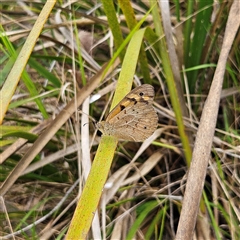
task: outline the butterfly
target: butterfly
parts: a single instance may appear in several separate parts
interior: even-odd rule
[[[115,137],[121,141],[130,141],[141,142],[145,140],[152,135],[155,131],[158,125],[158,116],[152,105],[154,97],[154,87],[148,84],[144,84],[138,87],[137,87],[130,92],[118,103],[114,109],[110,112],[105,121],[97,122],[97,128],[105,135],[109,135]]]

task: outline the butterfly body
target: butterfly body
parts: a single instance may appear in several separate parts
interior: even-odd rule
[[[102,121],[97,124],[98,129],[105,135],[115,136],[118,140],[126,141],[130,141],[141,142],[143,141],[153,134],[157,127],[158,123],[158,117],[152,105],[154,96],[154,89],[150,84],[145,84],[134,89],[124,97],[114,109],[110,112],[105,121]]]

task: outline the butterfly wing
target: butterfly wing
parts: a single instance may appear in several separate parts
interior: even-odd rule
[[[124,140],[140,142],[144,141],[146,139],[153,134],[157,127],[158,123],[158,118],[157,114],[151,104],[145,101],[139,101],[135,105],[127,107],[127,108],[120,112],[115,120],[112,124],[112,128],[114,129],[114,135],[120,140]]]
[[[137,104],[138,101],[143,100],[147,101],[148,103],[152,104],[154,97],[154,87],[148,84],[144,84],[134,89],[125,96],[115,107],[109,114],[106,119],[107,120],[105,121],[110,123],[114,121],[116,116],[122,111],[126,109],[126,108],[134,105]]]
[[[121,100],[119,104],[111,111],[103,125],[104,125],[104,134],[116,136],[120,140],[124,140],[140,142],[143,141],[153,134],[157,127],[158,121],[158,117],[152,105],[153,100],[154,96],[154,89],[151,85],[145,84],[141,86],[134,89]],[[100,130],[103,128],[102,126]]]

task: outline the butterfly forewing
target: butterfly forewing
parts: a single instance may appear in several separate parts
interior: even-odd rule
[[[154,94],[154,89],[151,85],[147,84],[144,84],[134,89],[125,96],[115,107],[109,114],[106,119],[106,121],[111,121],[115,117],[122,111],[123,111],[128,107],[130,107],[134,105],[141,99],[143,99],[148,102],[151,103],[153,102]]]

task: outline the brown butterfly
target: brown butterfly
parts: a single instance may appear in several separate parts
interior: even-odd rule
[[[152,105],[154,97],[154,87],[148,84],[144,84],[134,89],[125,96],[108,115],[105,121],[97,122],[97,127],[104,135],[108,135],[113,136],[122,141],[130,141],[141,142],[145,140],[153,134],[156,129],[158,125],[158,116]]]

